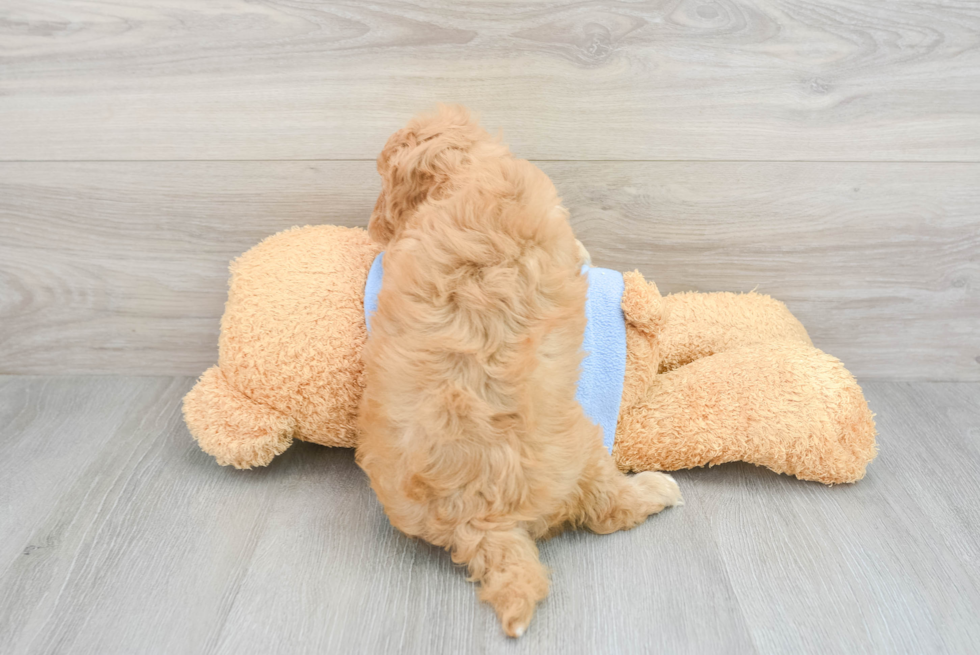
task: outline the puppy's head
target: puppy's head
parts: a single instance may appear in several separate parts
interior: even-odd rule
[[[379,244],[386,245],[398,234],[420,205],[430,200],[438,200],[451,194],[474,163],[488,158],[510,156],[507,148],[482,129],[466,109],[460,106],[440,106],[436,113],[417,116],[408,125],[391,136],[377,160],[377,168],[382,180],[382,188],[368,226],[369,235]]]

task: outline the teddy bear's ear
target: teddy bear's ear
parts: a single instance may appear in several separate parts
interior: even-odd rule
[[[508,155],[507,149],[479,126],[475,118],[463,106],[440,106],[437,112],[418,116],[389,138],[377,161],[377,168],[382,180],[382,190],[367,228],[373,240],[385,246],[397,233],[420,205],[428,200],[437,200],[446,196],[474,162],[482,158]]]

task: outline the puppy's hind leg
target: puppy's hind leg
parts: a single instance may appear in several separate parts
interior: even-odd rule
[[[615,531],[629,529],[641,523],[650,515],[657,513],[670,506],[683,505],[683,500],[678,486],[671,476],[658,472],[645,472],[630,476],[621,473],[616,467],[611,457],[603,450],[597,463],[596,475],[584,481],[582,486],[584,495],[580,519],[583,526],[599,534],[607,534]]]
[[[479,597],[493,607],[506,634],[512,637],[520,637],[529,625],[537,603],[547,596],[549,585],[546,570],[539,560],[536,545],[526,530],[521,528],[481,530],[476,528],[471,523],[456,529],[452,549],[453,562],[467,565],[471,580],[480,583]]]

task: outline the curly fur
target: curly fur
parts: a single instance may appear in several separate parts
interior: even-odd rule
[[[622,474],[602,445],[600,431],[583,413],[575,397],[584,328],[587,281],[581,272],[582,254],[551,181],[530,163],[513,158],[460,108],[444,108],[436,115],[417,118],[390,139],[378,161],[384,185],[368,230],[374,238],[386,244],[384,283],[364,353],[366,388],[361,404],[358,458],[394,527],[450,550],[454,561],[466,564],[473,579],[481,583],[480,596],[494,607],[507,634],[518,637],[527,627],[537,602],[546,596],[549,583],[534,542],[567,526],[582,526],[602,534],[635,526],[649,515],[681,501],[676,484],[665,474],[648,472],[630,478]]]

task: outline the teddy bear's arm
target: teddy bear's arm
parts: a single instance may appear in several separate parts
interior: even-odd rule
[[[229,383],[218,365],[206,371],[195,386],[184,398],[183,411],[188,428],[203,450],[215,457],[218,463],[244,469],[267,465],[273,458],[286,450],[292,443],[296,423],[293,419],[265,405],[255,402]]]
[[[698,359],[744,346],[787,341],[808,345],[812,343],[804,327],[789,311],[783,303],[765,295],[753,293],[739,294],[726,292],[708,293],[684,292],[663,297],[664,309],[670,317],[660,334],[660,372],[670,371]]]

